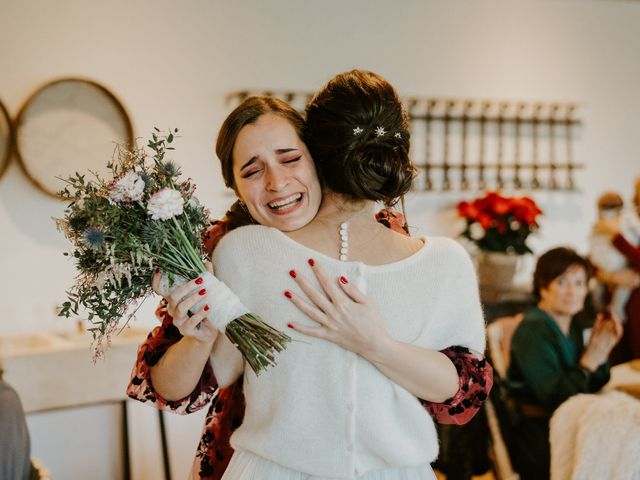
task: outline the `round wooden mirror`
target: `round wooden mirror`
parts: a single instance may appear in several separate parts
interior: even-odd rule
[[[9,163],[12,152],[13,136],[11,119],[3,103],[0,100],[0,178],[2,177]]]
[[[18,160],[28,178],[42,191],[55,197],[66,184],[57,177],[66,178],[77,172],[85,174],[91,171],[103,174],[106,170],[106,163],[112,158],[115,146],[119,143],[133,144],[133,129],[126,111],[120,102],[108,89],[90,80],[75,78],[63,78],[48,83],[38,89],[25,103],[18,114],[15,124],[15,145]]]

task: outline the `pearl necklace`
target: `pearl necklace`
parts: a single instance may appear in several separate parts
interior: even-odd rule
[[[340,226],[339,232],[341,240],[340,257],[339,257],[341,261],[347,261],[349,244],[348,237],[348,227],[347,222],[343,222]]]

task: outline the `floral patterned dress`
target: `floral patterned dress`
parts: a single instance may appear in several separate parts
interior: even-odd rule
[[[151,332],[139,349],[136,363],[132,372],[127,394],[131,398],[154,405],[158,409],[184,415],[200,410],[209,405],[202,436],[198,446],[191,474],[191,479],[210,480],[220,480],[233,453],[229,440],[232,433],[242,423],[245,407],[241,378],[227,388],[218,388],[212,367],[207,363],[197,384],[191,394],[178,401],[166,401],[155,391],[151,379],[150,370],[159,360],[169,347],[178,342],[182,337],[166,310],[166,303],[163,299],[155,313],[162,323]],[[459,388],[454,396],[441,404],[419,399],[424,408],[437,422],[445,424],[465,424],[476,414],[483,404],[493,384],[493,370],[481,354],[459,346],[452,346],[442,351],[454,364],[459,376]],[[397,232],[409,234],[402,213],[382,209],[375,217],[379,222]],[[205,236],[204,241],[207,252],[211,252],[220,239],[229,229],[226,221],[213,221]]]

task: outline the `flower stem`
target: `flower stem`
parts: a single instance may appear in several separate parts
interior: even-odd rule
[[[195,250],[189,241],[186,235],[182,229],[179,223],[175,217],[172,218],[173,222],[176,227],[178,235],[182,242],[187,254],[192,262],[192,267],[199,273],[205,271],[205,267],[203,262],[200,256]]]

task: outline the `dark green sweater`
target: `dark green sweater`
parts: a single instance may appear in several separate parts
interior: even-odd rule
[[[536,307],[528,311],[514,333],[511,345],[511,358],[507,376],[507,384],[514,397],[521,402],[540,406],[551,412],[571,396],[580,393],[591,393],[598,390],[607,383],[610,377],[610,368],[608,362],[603,364],[592,373],[580,366],[579,361],[584,349],[583,330],[574,317],[570,326],[569,334],[565,336],[555,321],[545,312]]]

